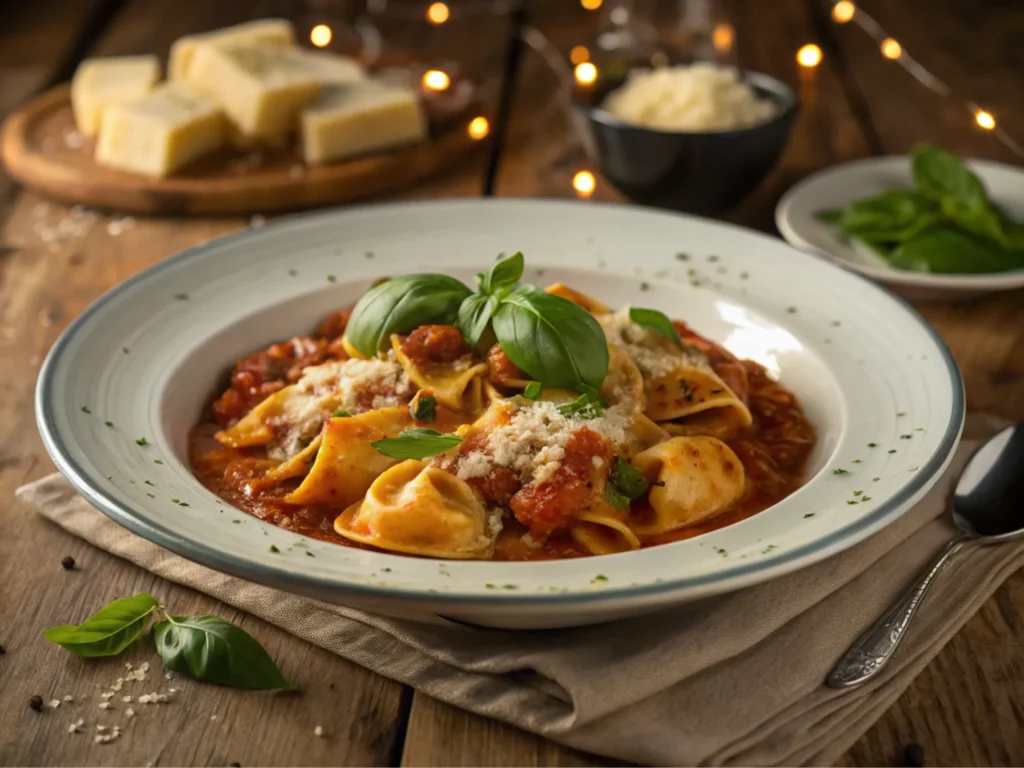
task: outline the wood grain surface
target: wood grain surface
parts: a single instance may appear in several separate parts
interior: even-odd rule
[[[0,508],[0,643],[7,649],[0,662],[0,765],[272,765],[596,765],[609,764],[508,726],[466,713],[386,680],[200,594],[170,584],[84,544],[11,501]],[[915,139],[931,139],[972,155],[1019,163],[990,136],[974,129],[961,107],[933,96],[877,54],[877,48],[853,27],[833,25],[816,0],[737,0],[725,4],[735,26],[740,64],[773,74],[799,87],[804,104],[790,144],[775,172],[727,218],[770,231],[774,203],[791,183],[825,165],[871,154],[904,152]],[[172,252],[247,225],[245,219],[124,219],[100,215],[88,226],[76,217],[76,235],[45,237],[73,214],[26,191],[4,198],[0,182],[0,496],[11,500],[15,487],[53,471],[36,433],[31,397],[40,361],[62,328],[104,290]],[[1003,586],[897,702],[843,757],[843,766],[904,765],[907,744],[920,744],[928,765],[1013,765],[1024,761],[1024,575],[1018,573]],[[240,623],[260,640],[302,690],[301,694],[256,694],[227,690],[154,674],[129,693],[176,690],[172,703],[141,709],[118,741],[94,745],[95,723],[123,722],[125,702],[114,700],[114,710],[97,710],[94,692],[124,674],[123,661],[79,661],[39,638],[43,627],[81,618],[114,597],[149,590],[182,613],[212,613]],[[72,71],[65,55],[163,52],[176,36],[260,16],[293,14],[300,26],[313,24],[317,14],[282,0],[127,0],[123,2],[37,0],[38,16],[25,4],[0,6],[0,116]],[[958,0],[862,1],[922,61],[1024,135],[1024,110],[1019,101],[1024,10],[1007,2]],[[1024,419],[1024,292],[964,303],[922,305],[921,309],[950,345],[964,373],[970,407]],[[587,162],[563,151],[567,126],[552,103],[555,82],[534,53],[527,53],[497,188],[501,195],[571,196],[570,177]],[[531,20],[562,52],[597,33],[597,16],[568,1],[538,5]],[[477,195],[483,175],[483,157],[476,156],[390,199]],[[793,57],[798,46],[812,40],[822,45],[826,58],[811,78],[799,79]],[[490,33],[465,43],[478,63],[492,60],[503,27],[494,21]],[[27,707],[33,694],[77,699],[38,714]],[[406,46],[423,30],[396,24],[388,39]],[[623,199],[600,178],[595,198]],[[89,724],[81,734],[68,733],[68,724],[81,717]],[[59,564],[64,555],[74,556],[80,569],[66,572]]]

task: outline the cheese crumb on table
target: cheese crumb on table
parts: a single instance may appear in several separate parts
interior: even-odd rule
[[[211,101],[178,84],[167,84],[140,100],[119,105],[108,110],[104,115],[96,152],[96,160],[105,166],[155,177],[164,177],[221,146],[224,140],[224,118],[220,109]]]
[[[363,81],[350,84],[325,87],[320,96],[303,111],[301,119],[303,153],[306,164],[318,164],[344,159],[369,152],[422,141],[427,136],[427,123],[416,93],[410,89],[371,81]]]
[[[318,737],[323,737],[324,733],[324,729],[321,725],[317,725],[314,729],[314,734]]]
[[[169,57],[168,74],[169,79],[179,80],[184,78],[190,66],[196,47],[201,44],[214,45],[242,45],[256,47],[279,48],[286,49],[295,43],[295,32],[291,23],[283,19],[261,19],[224,28],[205,33],[190,35],[180,38],[172,44]]]
[[[108,108],[143,97],[153,89],[160,77],[159,61],[155,55],[87,59],[79,65],[72,80],[71,93],[73,112],[77,129],[80,134],[90,137],[95,136],[100,127],[103,115]]]
[[[255,141],[263,139],[278,142],[293,130],[300,110],[317,96],[321,87],[320,79],[285,52],[271,49],[206,45],[197,45],[184,79],[188,86],[203,94],[221,106],[236,130],[245,138]]]

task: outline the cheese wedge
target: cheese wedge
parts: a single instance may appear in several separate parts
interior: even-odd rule
[[[293,131],[297,127],[299,111],[317,96],[321,88],[320,80],[283,51],[269,49],[200,44],[196,46],[184,80],[185,84],[219,104],[242,137],[257,142],[262,139],[274,140]]]
[[[199,157],[215,150],[223,144],[225,136],[225,118],[220,108],[213,102],[177,83],[167,83],[140,100],[124,103],[107,109],[103,115],[95,157],[100,164],[113,168],[158,178],[167,176]]]
[[[303,111],[301,128],[304,159],[307,164],[323,164],[370,152],[421,141],[427,136],[427,123],[417,96],[413,90],[368,80],[350,84],[325,87],[318,99]]]
[[[273,48],[286,49],[295,44],[295,32],[291,23],[283,19],[262,19],[200,34],[189,35],[178,39],[171,47],[168,68],[168,78],[174,80],[184,79],[197,46],[203,44]]]
[[[149,93],[160,78],[160,66],[157,56],[145,55],[86,59],[78,67],[73,78],[71,88],[72,107],[77,129],[83,136],[94,137],[99,127],[103,113],[106,108],[123,102],[137,99]]]

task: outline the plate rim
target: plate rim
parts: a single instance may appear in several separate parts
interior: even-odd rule
[[[283,590],[307,594],[324,591],[385,599],[465,605],[516,606],[611,602],[656,597],[703,587],[708,595],[725,593],[749,584],[751,577],[765,572],[765,581],[816,563],[861,541],[902,514],[913,500],[932,486],[953,455],[963,427],[966,412],[963,379],[950,350],[935,330],[909,302],[860,274],[829,265],[889,297],[934,340],[950,377],[952,409],[938,446],[909,483],[869,515],[799,547],[709,573],[639,585],[607,586],[598,591],[536,594],[510,591],[485,595],[349,582],[338,578],[291,571],[277,565],[225,553],[201,541],[180,536],[156,522],[140,518],[131,507],[106,494],[104,487],[74,460],[57,431],[51,394],[56,384],[54,373],[59,359],[90,318],[114,298],[170,268],[206,255],[209,251],[229,241],[259,238],[265,228],[284,224],[297,225],[310,221],[374,209],[395,212],[412,208],[482,206],[529,207],[533,205],[622,209],[623,204],[535,198],[469,198],[452,200],[422,200],[338,207],[283,216],[264,227],[243,229],[179,251],[138,272],[100,295],[67,326],[48,352],[38,375],[34,401],[37,425],[46,451],[60,472],[90,504],[120,526],[191,561],[213,569]],[[766,233],[721,221],[672,212],[629,206],[636,212],[734,229],[778,245],[780,241]],[[782,242],[808,258],[813,256]]]
[[[969,291],[990,290],[1012,290],[1024,287],[1024,268],[997,273],[932,274],[887,268],[878,268],[851,262],[807,240],[791,222],[790,215],[795,202],[817,184],[833,176],[839,177],[853,169],[909,162],[910,155],[875,156],[860,158],[818,170],[802,179],[785,192],[775,207],[775,224],[784,240],[793,247],[824,259],[846,270],[878,280],[914,287]],[[977,169],[1019,172],[1024,182],[1024,170],[1000,162],[976,158],[962,158]]]

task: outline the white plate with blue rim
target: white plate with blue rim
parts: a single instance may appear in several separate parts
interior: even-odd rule
[[[935,332],[905,303],[860,278],[769,237],[721,223],[633,207],[543,200],[476,200],[361,207],[298,216],[197,246],[142,272],[99,298],[61,335],[41,369],[36,400],[39,429],[56,466],[95,507],[132,532],[212,569],[287,591],[381,613],[427,621],[454,620],[497,627],[536,628],[589,624],[649,612],[756,584],[828,558],[898,518],[927,492],[949,461],[963,427],[964,399],[959,370]],[[426,271],[449,273],[468,282],[501,251],[526,254],[526,282],[563,281],[614,306],[630,304],[659,308],[742,357],[754,359],[796,394],[819,433],[805,485],[785,500],[746,520],[694,538],[628,553],[542,562],[440,561],[346,547],[308,538],[261,521],[227,505],[193,478],[187,458],[188,435],[232,360],[309,329],[329,311],[354,302],[376,277]]]
[[[908,298],[922,300],[952,300],[973,298],[990,293],[1024,288],[1024,269],[1001,272],[973,274],[940,274],[897,269],[869,248],[847,238],[834,226],[819,219],[817,214],[822,211],[841,209],[853,202],[891,190],[914,188],[909,156],[890,156],[853,161],[815,173],[794,186],[782,197],[776,208],[776,224],[783,237],[792,245],[877,281]],[[967,160],[966,165],[981,180],[991,200],[1017,221],[1024,221],[1024,200],[1020,192],[1024,185],[1024,170],[990,161]]]

